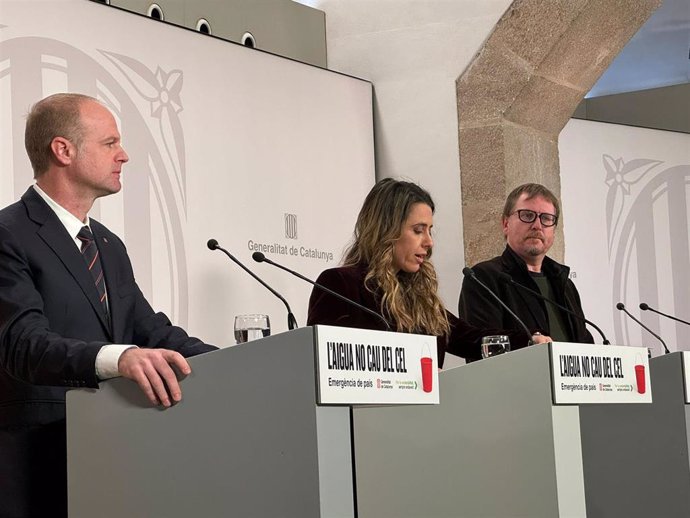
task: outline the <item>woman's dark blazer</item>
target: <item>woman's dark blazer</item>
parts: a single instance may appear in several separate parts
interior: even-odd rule
[[[307,325],[319,324],[378,330],[386,330],[385,325],[381,320],[315,287],[312,292],[309,302]],[[512,343],[527,343],[527,338],[500,330],[473,327],[446,311],[451,328],[450,335],[437,337],[438,355],[439,366],[443,366],[445,351],[465,357],[469,350],[473,356],[479,356],[481,338],[488,335],[501,334],[509,334]],[[364,282],[367,271],[366,265],[357,265],[334,268],[323,271],[317,279],[318,283],[380,314],[380,298],[365,287]],[[396,327],[394,322],[390,322],[392,330]]]

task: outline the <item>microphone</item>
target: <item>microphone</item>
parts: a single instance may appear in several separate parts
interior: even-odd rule
[[[525,332],[528,337],[528,345],[533,345],[532,334],[524,323],[502,300],[484,283],[477,278],[475,273],[470,267],[465,267],[462,271],[463,275],[470,278],[480,286],[508,312]]]
[[[639,308],[644,311],[648,310],[663,316],[684,324],[689,325],[690,325],[690,322],[688,322],[678,318],[671,315],[666,314],[654,309],[644,302],[639,304]]]
[[[374,316],[380,320],[385,324],[386,330],[391,331],[390,323],[380,314],[344,296],[292,270],[269,259],[262,253],[257,251],[252,254],[252,259],[259,263],[264,262],[281,269],[307,282],[331,295],[356,307],[361,310]]]
[[[288,323],[288,329],[291,330],[296,329],[298,326],[296,319],[288,303],[283,296],[282,296],[251,271],[228,251],[220,246],[216,239],[209,239],[206,246],[211,250],[220,250],[252,277],[273,294],[282,301],[286,308],[288,313],[287,317]]]
[[[601,335],[604,345],[610,345],[610,341],[606,337],[601,329],[595,324],[584,317],[564,306],[542,295],[542,294],[514,281],[511,276],[503,272],[499,273],[499,279],[504,282],[526,291],[538,298],[547,302],[571,315],[575,316],[579,320],[583,321],[591,326]]]
[[[662,338],[651,330],[650,328],[644,325],[641,321],[636,318],[627,310],[622,302],[617,302],[616,307],[617,309],[624,312],[633,320],[643,328],[659,340],[662,344],[665,350],[665,354],[669,354],[670,352]]]

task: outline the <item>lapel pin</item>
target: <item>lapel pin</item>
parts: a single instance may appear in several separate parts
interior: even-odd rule
[[[108,243],[108,241],[106,237],[104,237],[102,238],[104,243]]]

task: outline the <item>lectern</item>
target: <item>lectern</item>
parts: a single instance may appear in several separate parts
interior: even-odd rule
[[[588,406],[581,409],[581,417],[592,424],[582,434],[583,447],[587,454],[584,467],[585,484],[589,491],[603,492],[608,497],[587,502],[588,517],[619,516],[645,518],[656,516],[685,518],[690,516],[690,406],[685,391],[683,356],[687,352],[675,352],[649,360],[653,391],[653,404],[629,406],[624,405]]]
[[[585,502],[578,406],[556,406],[552,405],[549,348],[536,346],[440,372],[440,405],[436,407],[358,408],[354,409],[355,449],[358,503],[361,517],[452,517],[456,516],[553,518],[560,516],[585,516]]]
[[[99,391],[73,390],[67,396],[68,493],[70,518],[93,517],[164,518],[187,517],[353,517],[354,506],[349,407],[317,407],[315,382],[314,329],[309,327],[195,357],[188,360],[194,372],[182,384],[184,401],[167,410],[153,410],[134,383],[120,378],[102,383]]]
[[[635,372],[633,363],[598,361],[599,351],[616,350],[637,356],[637,352],[626,348],[576,345],[585,353],[577,356],[564,355],[562,373],[553,372],[551,354],[556,344],[543,344],[440,372],[440,405],[435,407],[353,408],[354,445],[359,516],[384,518],[509,517],[548,518],[598,516],[590,512],[611,497],[606,488],[588,483],[587,478],[597,466],[589,456],[606,454],[582,440],[606,430],[608,434],[625,434],[627,429],[606,412],[611,404],[601,405],[599,415],[591,417],[580,404],[554,405],[552,376],[565,374],[574,376],[580,372],[602,377],[595,383],[567,383],[573,390],[596,391],[603,389],[614,398],[633,399],[644,392],[648,401],[649,387],[641,378],[637,386],[624,379],[622,371]],[[624,405],[631,414],[648,404],[632,403]],[[635,459],[631,458],[617,468],[625,471],[635,465]],[[601,516],[633,516],[615,513]]]
[[[683,391],[680,354],[657,359],[652,363],[655,402],[651,403],[647,359],[627,361],[642,355],[633,348],[553,344],[534,346],[439,373],[440,405],[325,406],[317,404],[316,347],[319,328],[304,328],[189,359],[194,372],[182,383],[184,401],[167,410],[153,409],[133,382],[119,378],[103,383],[100,390],[75,390],[67,395],[69,517],[296,517],[420,518],[470,517],[689,516],[688,413]],[[554,404],[559,389],[586,399],[596,390],[632,404],[620,405]],[[410,390],[411,384],[381,381],[380,390]],[[562,384],[554,382],[557,376],[568,378]]]

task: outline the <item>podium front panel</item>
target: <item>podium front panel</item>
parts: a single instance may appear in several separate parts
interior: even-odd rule
[[[552,400],[548,345],[532,347],[440,372],[440,406],[354,408],[354,444],[359,518],[437,518],[453,516],[491,517],[503,516],[539,518],[585,515],[585,499],[579,431],[578,406],[553,406]]]
[[[581,406],[582,440],[588,517],[624,516],[628,518],[645,518],[656,516],[684,518],[690,516],[690,469],[689,448],[690,412],[685,402],[681,352],[653,358],[650,362],[650,374],[654,392],[652,404],[629,406],[623,405]]]
[[[153,409],[133,382],[120,378],[103,383],[100,390],[74,390],[67,395],[69,517],[187,517],[191,516],[256,517],[334,517],[354,515],[349,416],[348,407],[316,407],[314,368],[313,328],[304,328],[191,358],[192,374],[182,382],[183,401],[167,410]]]

